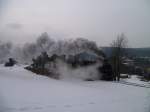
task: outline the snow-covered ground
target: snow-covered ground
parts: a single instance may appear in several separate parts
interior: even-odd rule
[[[16,66],[11,68],[8,68],[0,66],[0,112],[150,112],[150,88],[147,88],[129,85],[122,84],[118,83],[101,81],[82,81],[78,80],[74,81],[58,80],[51,79],[43,76],[39,76],[32,73],[26,70],[21,67]]]

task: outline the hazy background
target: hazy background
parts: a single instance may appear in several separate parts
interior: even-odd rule
[[[129,42],[129,46],[134,47],[150,47],[150,0],[0,0],[0,40],[11,41],[21,44],[26,42],[33,41],[43,32],[47,32],[53,38],[59,39],[70,38],[83,37],[92,40],[96,41],[98,45],[103,46],[109,46],[112,41],[117,37],[117,35],[123,32],[128,38]]]

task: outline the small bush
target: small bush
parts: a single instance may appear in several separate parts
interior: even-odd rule
[[[9,58],[9,61],[5,63],[6,64],[3,66],[8,67],[14,66],[17,62],[12,58]]]

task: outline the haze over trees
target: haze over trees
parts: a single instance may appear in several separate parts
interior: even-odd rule
[[[57,41],[52,38],[45,32],[46,33],[42,33],[37,39],[36,42],[33,42],[27,43],[22,46],[16,46],[9,42],[7,43],[0,43],[0,55],[1,59],[0,61],[1,63],[5,61],[9,58],[11,57],[16,59],[17,60],[21,63],[30,63],[32,60],[34,58],[41,54],[41,52],[47,52],[49,56],[52,56],[53,54],[62,55],[73,55],[79,53],[83,51],[93,52],[98,55],[100,56],[104,56],[104,54],[94,41],[91,41],[87,39],[82,38],[61,40],[57,40]]]
[[[8,57],[10,56],[12,49],[13,46],[11,42],[1,42],[0,40],[0,63],[3,63],[7,58]]]

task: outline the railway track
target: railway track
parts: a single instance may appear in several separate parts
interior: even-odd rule
[[[121,81],[117,83],[128,85],[135,86],[139,87],[150,88],[150,85],[145,84],[141,84],[130,82],[125,81]]]

